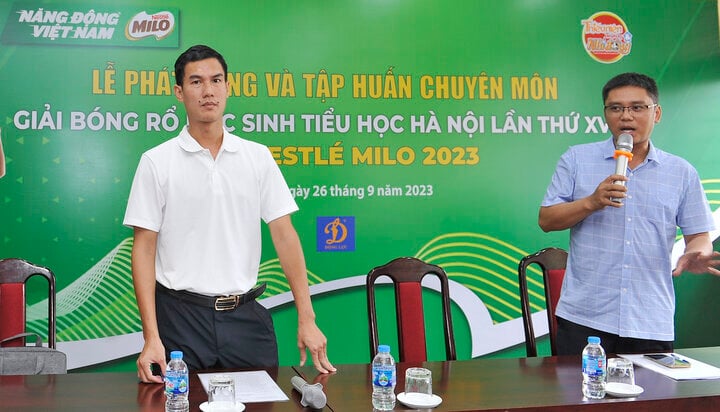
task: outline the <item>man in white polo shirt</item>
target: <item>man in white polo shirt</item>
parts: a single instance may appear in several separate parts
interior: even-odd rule
[[[298,313],[298,343],[302,365],[306,359],[306,349],[310,351],[315,367],[324,374],[335,370],[327,358],[327,340],[316,324],[309,292],[305,262],[300,242],[289,216],[298,208],[277,165],[267,147],[232,135],[223,129],[223,117],[228,93],[227,66],[222,55],[207,46],[198,45],[190,48],[179,56],[175,64],[175,95],[186,107],[188,123],[178,136],[147,151],[141,157],[131,189],[124,224],[134,229],[132,260],[133,281],[143,327],[144,346],[137,361],[138,375],[143,382],[162,382],[161,378],[151,374],[151,364],[158,363],[164,373],[169,350],[182,350],[189,369],[260,367],[278,365],[277,343],[270,313],[254,299],[264,292],[264,285],[255,288],[261,253],[261,220],[267,223],[279,259],[292,291]]]

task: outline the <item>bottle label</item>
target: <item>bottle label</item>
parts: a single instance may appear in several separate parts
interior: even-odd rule
[[[394,368],[373,368],[373,384],[377,386],[386,387],[393,387],[396,382],[396,374]]]
[[[605,368],[604,359],[601,357],[590,357],[585,354],[582,358],[582,365],[583,373],[589,376],[602,377],[604,374]]]
[[[166,394],[171,395],[169,394],[176,395],[183,394],[187,393],[188,387],[188,379],[187,375],[180,374],[176,376],[172,376],[171,374],[167,374],[165,378],[165,390]]]

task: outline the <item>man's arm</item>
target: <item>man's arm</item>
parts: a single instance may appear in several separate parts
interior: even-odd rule
[[[298,347],[300,351],[300,364],[304,365],[306,358],[306,348],[310,351],[314,365],[319,372],[324,373],[334,372],[336,368],[331,364],[327,356],[327,339],[315,323],[315,315],[310,297],[306,266],[301,244],[298,236],[293,226],[289,214],[269,222],[269,227],[272,239],[282,268],[288,280],[294,299],[298,314]]]
[[[138,376],[142,382],[150,382],[163,383],[161,376],[152,376],[151,363],[159,364],[164,375],[166,369],[165,350],[159,336],[155,305],[155,258],[157,243],[157,232],[141,228],[134,227],[134,241],[132,251],[132,274],[135,293],[143,330],[144,345],[137,361]]]
[[[594,192],[589,196],[570,202],[561,203],[550,206],[544,206],[540,207],[538,222],[541,229],[545,232],[564,230],[569,228],[580,222],[591,214],[608,206],[616,207],[622,207],[621,203],[614,202],[609,199],[614,198],[625,198],[627,189],[625,186],[614,184],[617,180],[627,181],[627,177],[620,175],[611,175],[600,183]]]
[[[685,271],[697,274],[707,273],[715,275],[720,275],[720,271],[716,269],[720,264],[720,252],[714,251],[712,243],[708,232],[705,232],[696,234],[684,236],[685,245],[685,250],[683,255],[678,260],[676,268],[672,271],[673,276],[679,276]]]

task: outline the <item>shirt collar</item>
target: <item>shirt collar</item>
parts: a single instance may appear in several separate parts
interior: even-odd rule
[[[204,149],[189,133],[186,124],[183,128],[179,135],[180,143],[180,147],[187,152],[198,152]],[[223,142],[220,148],[220,152],[224,151],[235,152],[239,150],[240,146],[239,139],[228,132],[227,130],[223,129]]]
[[[614,141],[612,136],[606,140],[603,150],[606,153],[605,158],[610,159],[614,157],[615,147]],[[660,162],[660,160],[658,157],[657,152],[652,142],[653,141],[649,141],[649,150],[645,160],[645,162],[655,161],[653,162]]]

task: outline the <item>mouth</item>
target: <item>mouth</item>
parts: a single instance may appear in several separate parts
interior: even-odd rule
[[[622,133],[620,134],[625,133],[629,134],[634,135],[634,133],[636,129],[631,127],[623,127],[619,129],[621,130],[619,131]]]

